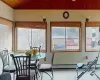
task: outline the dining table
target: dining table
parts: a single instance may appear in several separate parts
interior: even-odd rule
[[[47,57],[47,54],[44,52],[39,52],[35,55],[31,55],[31,61],[43,59]],[[19,53],[21,54],[17,53],[19,54],[14,54],[14,56],[26,56],[26,54],[24,53]]]

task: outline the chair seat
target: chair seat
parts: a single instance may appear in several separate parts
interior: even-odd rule
[[[36,61],[31,61],[30,64],[31,66],[33,64],[34,65]]]
[[[4,67],[4,72],[15,72],[16,68],[15,69],[15,65],[8,65]]]
[[[77,66],[78,68],[82,68],[84,65],[84,63],[78,63]]]
[[[50,64],[41,64],[39,68],[40,69],[51,69],[52,67],[52,65]]]

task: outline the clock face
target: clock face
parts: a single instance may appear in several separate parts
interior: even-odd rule
[[[63,14],[64,19],[67,19],[69,16],[69,14],[66,10]]]

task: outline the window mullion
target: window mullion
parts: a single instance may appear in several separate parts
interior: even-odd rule
[[[32,47],[32,28],[31,31],[31,45],[30,50]]]
[[[66,26],[65,28],[65,51],[66,49]]]

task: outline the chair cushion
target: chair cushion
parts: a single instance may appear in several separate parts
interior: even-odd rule
[[[84,65],[84,63],[78,63],[77,66],[78,68],[82,68]]]
[[[15,65],[8,65],[4,67],[4,72],[15,72],[16,68],[15,69]]]
[[[40,69],[51,69],[52,67],[52,65],[50,64],[41,64],[39,68]]]
[[[35,62],[37,61],[31,61],[30,65],[35,65]]]

